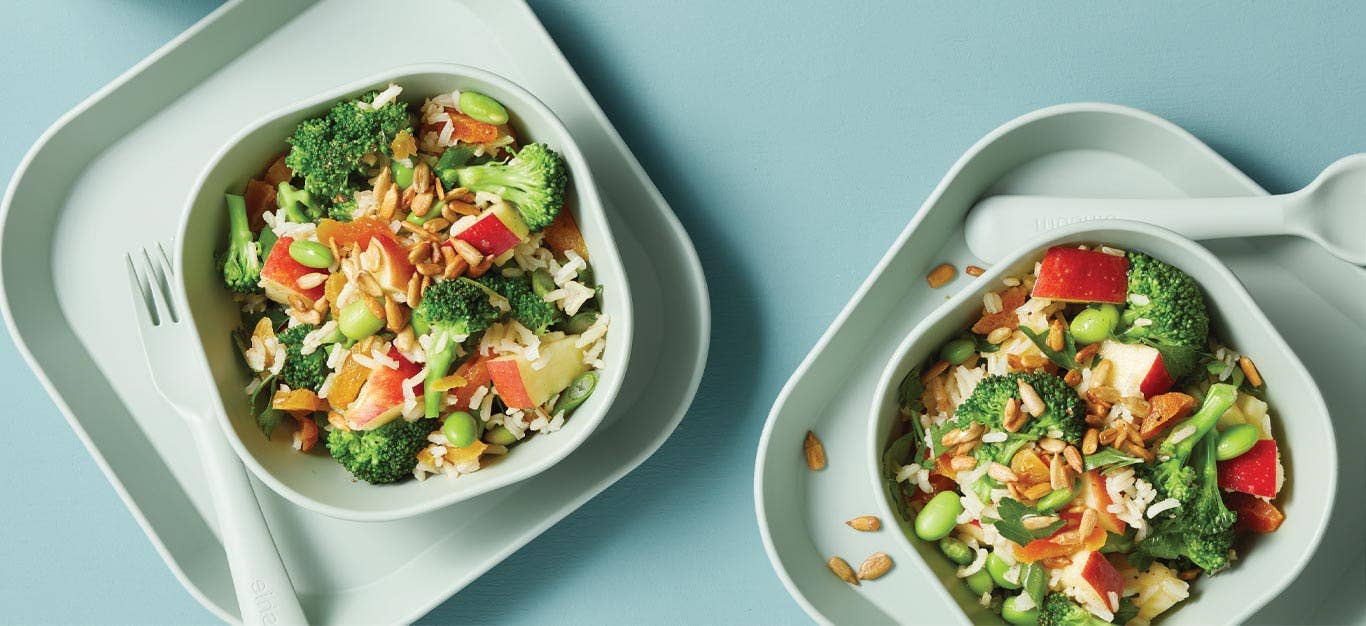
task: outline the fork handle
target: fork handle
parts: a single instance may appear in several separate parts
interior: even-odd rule
[[[247,625],[306,625],[307,621],[267,526],[246,471],[222,434],[213,423],[206,420],[192,419],[186,421],[191,424],[216,512],[220,538],[223,542],[243,622]]]

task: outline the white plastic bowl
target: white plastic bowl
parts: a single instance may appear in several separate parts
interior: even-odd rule
[[[474,68],[451,64],[420,64],[400,67],[330,91],[271,114],[234,136],[206,167],[187,203],[175,254],[178,298],[187,305],[201,343],[200,350],[187,349],[187,359],[203,360],[217,388],[220,425],[242,461],[264,483],[297,505],[331,516],[360,521],[383,521],[413,516],[447,506],[533,476],[547,470],[583,443],[604,418],[624,379],[632,336],[632,308],[627,280],[587,163],[563,124],[532,94],[498,75]],[[394,82],[403,87],[402,100],[419,105],[423,98],[458,89],[479,91],[505,104],[520,139],[545,143],[564,155],[572,178],[566,208],[573,211],[588,247],[596,280],[604,286],[604,312],[612,319],[597,390],[556,433],[532,436],[480,471],[454,479],[439,475],[420,482],[412,480],[390,485],[371,485],[357,480],[325,454],[299,454],[289,444],[290,424],[283,424],[268,441],[254,423],[243,390],[250,378],[228,334],[239,322],[238,309],[222,286],[213,261],[214,252],[222,248],[228,232],[223,193],[240,191],[271,157],[288,149],[285,140],[301,120],[324,113],[336,102]]]
[[[1221,262],[1203,247],[1168,230],[1125,220],[1087,221],[1050,231],[999,263],[917,325],[902,342],[883,371],[872,402],[866,451],[869,474],[883,518],[897,522],[900,532],[892,532],[906,556],[930,576],[940,579],[940,597],[961,607],[965,622],[988,623],[1000,620],[978,604],[978,600],[955,575],[955,568],[932,543],[914,538],[912,525],[898,514],[884,483],[881,458],[896,414],[896,388],[908,372],[977,319],[985,292],[1002,289],[1001,278],[1028,272],[1048,247],[1065,244],[1106,243],[1119,248],[1145,252],[1192,275],[1204,291],[1213,322],[1212,332],[1228,345],[1253,358],[1265,382],[1272,423],[1288,476],[1278,501],[1287,519],[1276,532],[1237,544],[1242,549],[1232,568],[1213,577],[1201,577],[1192,584],[1192,596],[1159,617],[1164,624],[1218,624],[1242,622],[1283,590],[1300,572],[1317,547],[1332,511],[1337,478],[1336,444],[1329,415],[1314,381],[1235,277]]]

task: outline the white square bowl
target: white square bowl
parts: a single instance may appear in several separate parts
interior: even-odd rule
[[[1296,577],[1316,549],[1332,511],[1337,478],[1336,444],[1329,415],[1313,379],[1231,272],[1205,248],[1170,231],[1145,224],[1119,220],[1097,220],[1052,230],[997,264],[915,327],[904,339],[881,374],[871,406],[866,452],[869,477],[882,517],[896,522],[899,532],[892,532],[905,554],[930,576],[940,579],[940,597],[959,606],[966,623],[994,623],[1000,619],[981,606],[934,543],[913,539],[913,524],[900,517],[885,482],[882,459],[897,411],[896,387],[912,368],[926,361],[943,344],[976,321],[984,293],[1001,288],[1001,278],[1029,272],[1049,246],[1103,242],[1119,248],[1144,252],[1191,275],[1203,289],[1212,319],[1212,333],[1229,346],[1253,358],[1265,382],[1268,402],[1287,477],[1278,501],[1287,519],[1276,532],[1239,541],[1239,556],[1231,568],[1212,577],[1201,577],[1192,584],[1192,597],[1160,616],[1161,623],[1210,625],[1240,623],[1272,599]]]
[[[183,310],[188,310],[201,345],[185,347],[190,366],[203,366],[214,383],[210,405],[238,456],[259,480],[295,504],[333,517],[361,521],[383,521],[413,516],[447,506],[533,476],[547,470],[583,443],[602,421],[619,390],[628,362],[632,333],[632,309],[627,279],[586,160],[561,122],[535,96],[500,76],[473,67],[435,63],[404,66],[330,91],[275,112],[235,135],[208,163],[188,200],[175,250],[176,290]],[[571,177],[565,208],[574,212],[588,248],[596,281],[603,286],[604,312],[612,320],[597,389],[557,433],[530,437],[480,471],[453,479],[438,475],[423,481],[410,480],[390,485],[371,485],[354,479],[343,467],[324,454],[300,454],[287,443],[289,428],[279,428],[270,441],[262,434],[250,414],[244,389],[250,378],[228,333],[240,323],[239,309],[222,286],[213,258],[228,236],[223,194],[238,191],[271,157],[288,149],[285,140],[302,120],[325,113],[334,103],[392,83],[403,86],[402,101],[420,104],[423,98],[457,90],[475,90],[499,100],[508,109],[513,127],[525,142],[543,142],[564,155]]]

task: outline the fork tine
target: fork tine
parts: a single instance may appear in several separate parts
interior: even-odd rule
[[[140,325],[139,329],[149,326],[159,326],[159,320],[155,306],[151,299],[151,288],[137,270],[134,259],[131,253],[126,253],[125,258],[130,284],[134,297],[134,309]]]
[[[166,276],[170,277],[174,277],[173,266],[171,256],[166,249],[162,242],[158,241],[156,245]]]
[[[160,241],[156,245],[157,253],[152,255],[155,259],[154,265],[164,299],[173,321],[177,323],[181,321],[178,306],[174,298],[170,278],[174,276],[170,260]]]
[[[142,251],[142,259],[150,286],[151,295],[159,320],[163,323],[174,323],[176,319],[168,301],[164,287],[165,283],[164,277],[160,276],[159,268],[152,260],[150,253],[145,247]]]

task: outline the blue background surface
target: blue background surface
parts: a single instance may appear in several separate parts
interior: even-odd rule
[[[806,620],[768,567],[754,522],[751,484],[755,446],[765,415],[781,384],[830,322],[948,166],[981,134],[1020,113],[1062,101],[1105,100],[1145,108],[1189,128],[1274,192],[1298,188],[1334,158],[1366,149],[1365,4],[1247,5],[1241,2],[1028,5],[982,3],[941,13],[907,3],[868,2],[859,9],[803,2],[705,0],[683,3],[533,1],[534,8],[688,228],[703,259],[712,291],[715,330],[708,372],[689,417],[663,449],[646,464],[432,613],[430,621],[549,623],[794,623]],[[171,576],[7,338],[0,335],[0,404],[10,429],[0,452],[0,622],[203,622],[211,620]],[[0,7],[0,80],[6,96],[0,115],[0,173],[12,172],[27,148],[55,118],[216,6],[204,0],[9,0]]]

